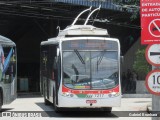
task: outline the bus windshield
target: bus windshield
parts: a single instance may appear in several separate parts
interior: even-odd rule
[[[68,49],[63,50],[63,65],[63,84],[67,87],[73,89],[110,89],[118,85],[118,68],[118,50],[108,50],[108,48],[107,47],[103,47],[98,49],[95,49],[88,47],[85,46],[84,49],[77,47],[77,49],[73,48],[66,50]],[[116,44],[114,45],[117,45],[117,43],[115,42]]]

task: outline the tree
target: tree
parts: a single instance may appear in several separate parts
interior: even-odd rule
[[[139,17],[140,5],[140,0],[113,0],[113,4],[114,4],[118,7],[122,9],[123,11],[127,11],[133,13],[131,17],[131,20],[133,20],[137,18],[138,15]]]
[[[138,50],[136,53],[136,60],[134,61],[133,68],[135,70],[139,77],[139,79],[143,79],[144,80],[147,74],[151,69],[151,65],[148,65],[150,64],[146,61],[145,54],[145,47],[143,47],[139,49]]]

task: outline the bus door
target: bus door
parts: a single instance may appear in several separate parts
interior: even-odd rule
[[[57,98],[60,83],[61,75],[61,60],[59,48],[57,48],[56,52],[57,50],[57,54],[54,59],[54,73],[55,77],[54,75],[55,79],[55,83],[54,96],[56,96],[56,104],[58,104],[58,96]]]
[[[48,53],[46,57],[47,57],[47,67],[46,71],[47,75],[46,80],[46,91],[47,99],[49,99],[49,90],[50,86],[49,75],[49,69],[48,69],[50,65],[49,62],[50,64],[49,60],[50,58],[49,57],[50,53],[49,55],[49,51],[48,49]]]

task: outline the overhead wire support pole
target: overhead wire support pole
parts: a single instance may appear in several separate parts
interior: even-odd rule
[[[87,18],[84,24],[85,26],[87,24],[90,17],[95,11],[100,10],[101,6],[100,4],[99,8],[96,9],[91,12]]]
[[[84,13],[90,10],[91,10],[92,6],[91,7],[81,12],[75,19],[72,24],[73,25],[77,22],[78,18]]]

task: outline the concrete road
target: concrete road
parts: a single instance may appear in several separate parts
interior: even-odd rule
[[[81,111],[77,112],[66,112],[58,113],[54,112],[54,108],[51,105],[49,106],[44,105],[44,101],[42,97],[36,97],[32,98],[26,97],[28,98],[17,98],[15,101],[8,105],[4,105],[2,108],[2,111],[5,112],[13,112],[11,113],[13,117],[0,117],[0,120],[18,119],[22,119],[22,117],[15,117],[18,116],[24,116],[23,119],[32,119],[36,120],[45,119],[54,119],[54,120],[58,119],[73,120],[77,119],[101,120],[105,119],[111,120],[109,119],[118,120],[151,120],[151,117],[124,117],[127,113],[127,116],[130,112],[124,112],[127,111],[146,111],[147,107],[147,105],[151,103],[151,98],[122,98],[121,107],[114,107],[112,110],[113,112],[109,114],[108,114],[104,112],[85,112]],[[31,111],[33,111],[38,114],[32,115]],[[47,116],[49,117],[41,117],[41,115]],[[130,115],[134,115],[133,112],[130,113],[132,114]],[[30,118],[29,118],[25,116],[30,116]],[[37,117],[33,117],[34,115],[36,116],[37,115]],[[141,114],[143,113],[139,112],[137,112]],[[20,111],[18,112],[17,114],[17,111]],[[21,113],[19,114],[18,114],[19,112]],[[39,112],[42,111],[44,112]],[[27,114],[26,112],[27,110]]]

